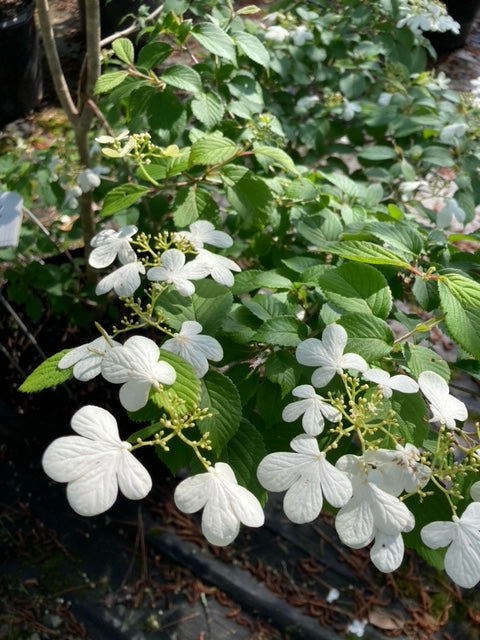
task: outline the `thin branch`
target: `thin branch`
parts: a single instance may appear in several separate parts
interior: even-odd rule
[[[105,47],[115,40],[121,37],[125,37],[132,34],[139,30],[139,25],[135,22],[131,26],[115,33],[101,40],[100,45],[101,47]],[[162,4],[145,18],[146,21],[151,21],[155,19],[163,10],[163,4]]]

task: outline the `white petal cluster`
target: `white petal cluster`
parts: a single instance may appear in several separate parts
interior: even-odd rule
[[[205,249],[199,249],[196,260],[202,267],[206,269],[207,274],[211,276],[213,280],[228,287],[232,287],[234,283],[234,277],[232,272],[240,272],[241,268],[232,260],[224,256],[215,254]]]
[[[439,423],[450,429],[456,429],[456,420],[465,421],[469,415],[465,404],[450,394],[447,382],[438,374],[432,371],[426,371],[421,373],[418,379],[419,386],[421,391],[427,399],[432,416],[429,422]]]
[[[192,281],[198,280],[207,277],[209,272],[207,267],[199,262],[197,258],[189,262],[186,262],[186,257],[179,249],[167,249],[160,257],[162,266],[153,267],[147,272],[147,276],[150,281],[159,282],[163,282],[173,285],[180,295],[185,296],[191,296],[195,291],[195,287]]]
[[[136,411],[146,405],[151,388],[158,389],[163,385],[172,385],[176,379],[176,372],[171,365],[165,362],[159,361],[160,349],[151,339],[141,336],[131,336],[123,345],[109,350],[105,355],[101,364],[102,377],[113,383],[122,384],[119,395],[122,406],[129,411]]]
[[[265,39],[269,40],[274,42],[281,43],[287,39],[290,35],[289,31],[279,25],[274,25],[267,28],[265,34]]]
[[[240,523],[250,527],[261,527],[264,522],[264,512],[257,498],[245,488],[238,484],[233,471],[229,465],[219,461],[206,472],[188,478],[179,483],[175,490],[174,499],[176,506],[185,513],[193,513],[203,508],[201,525],[203,534],[210,543],[219,546],[225,546],[231,543],[238,535]]]
[[[461,517],[453,516],[451,522],[436,521],[424,526],[421,531],[421,538],[425,545],[433,549],[448,547],[444,560],[444,565],[447,575],[458,585],[465,588],[473,588],[480,580],[480,502],[475,501],[468,505]]]
[[[211,336],[205,335],[201,335],[203,328],[201,324],[195,321],[187,321],[183,322],[179,333],[175,333],[173,338],[167,340],[162,344],[162,349],[176,354],[180,356],[194,368],[198,377],[201,378],[207,373],[209,366],[208,360],[216,362],[220,361],[223,357],[223,350],[219,342]]]
[[[317,440],[313,437],[303,434],[293,439],[290,444],[294,452],[282,452],[269,454],[262,460],[257,470],[257,476],[261,484],[268,490],[277,492],[286,491],[283,503],[284,512],[292,522],[299,524],[314,521],[319,515],[323,505],[323,496],[333,507],[340,507],[346,504],[352,496],[352,485],[346,474],[328,462],[324,453],[319,451]]]
[[[73,349],[63,356],[58,365],[58,369],[66,369],[73,366],[73,374],[75,378],[81,381],[89,381],[101,373],[101,366],[104,355],[110,348],[120,346],[120,343],[110,339],[107,339],[102,336],[91,342]]]
[[[420,33],[424,31],[436,31],[440,32],[451,31],[458,35],[461,26],[449,15],[444,4],[433,0],[418,0],[405,2],[405,0],[402,3],[403,14],[407,14],[397,22],[397,29],[407,25],[414,33]]]
[[[222,231],[216,230],[214,226],[211,222],[202,220],[197,220],[189,226],[189,231],[181,230],[177,235],[182,236],[188,240],[196,250],[203,248],[205,244],[211,245],[220,248],[228,248],[232,246],[233,242],[232,238],[226,233]]]
[[[404,446],[398,444],[395,449],[387,449],[369,450],[364,454],[364,458],[367,463],[382,474],[381,485],[382,489],[393,495],[398,496],[403,492],[414,493],[421,489],[428,483],[431,473],[431,468],[422,463],[419,450],[413,444],[408,443]]]
[[[314,387],[310,385],[300,385],[292,390],[292,394],[296,397],[304,399],[288,404],[284,409],[282,415],[282,419],[287,422],[295,422],[303,413],[302,424],[303,428],[306,433],[313,436],[319,435],[323,431],[325,422],[324,418],[332,422],[338,422],[342,419],[340,411],[327,402],[323,397],[317,394]]]
[[[309,338],[299,344],[296,350],[296,358],[299,363],[308,366],[318,367],[313,373],[311,379],[312,385],[318,388],[326,387],[336,374],[340,374],[347,370],[351,369],[364,373],[368,368],[368,364],[360,355],[352,353],[343,354],[348,339],[347,332],[340,324],[329,324],[323,332],[322,339]]]
[[[93,249],[89,256],[89,264],[95,268],[104,268],[112,264],[117,257],[123,265],[136,260],[136,254],[130,244],[130,238],[138,231],[137,227],[133,225],[129,225],[116,231],[113,229],[105,229],[101,231],[93,237],[90,243]]]
[[[387,399],[391,398],[393,391],[398,391],[404,393],[415,393],[418,391],[419,387],[416,381],[409,377],[401,374],[392,376],[387,372],[381,369],[375,368],[371,368],[362,374],[363,378],[371,382],[376,383],[381,391],[384,398]]]
[[[140,274],[145,274],[145,266],[140,261],[132,261],[120,267],[100,280],[96,287],[96,295],[101,295],[107,293],[113,289],[119,297],[131,297],[140,286],[141,282]]]
[[[335,526],[338,534],[343,543],[352,548],[362,548],[375,541],[369,552],[373,563],[381,572],[393,572],[401,564],[404,553],[403,532],[411,531],[415,525],[414,517],[402,501],[382,488],[383,474],[370,466],[362,457],[349,454],[340,458],[336,464],[337,469],[347,474],[353,487],[353,495],[347,504],[339,510],[336,517]]]
[[[42,464],[47,475],[55,481],[67,483],[67,498],[72,508],[82,516],[92,516],[102,513],[111,507],[117,498],[118,490],[129,499],[135,500],[145,497],[151,489],[152,483],[150,476],[141,463],[131,454],[131,444],[120,440],[116,420],[109,412],[99,407],[90,405],[81,408],[74,415],[71,422],[72,429],[79,435],[61,437],[51,443],[43,455]]]

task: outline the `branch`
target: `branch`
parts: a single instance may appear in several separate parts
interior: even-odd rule
[[[137,31],[139,28],[138,24],[135,22],[131,26],[115,33],[101,40],[100,45],[101,47],[105,47],[118,38],[127,36]],[[146,21],[151,21],[155,19],[163,10],[163,4],[162,4],[145,18]]]

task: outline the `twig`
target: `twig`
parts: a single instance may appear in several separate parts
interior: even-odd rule
[[[118,38],[127,36],[139,30],[139,26],[136,22],[129,27],[115,33],[105,38],[100,41],[100,46],[105,47]],[[145,18],[147,21],[155,19],[163,10],[163,5],[161,5]]]

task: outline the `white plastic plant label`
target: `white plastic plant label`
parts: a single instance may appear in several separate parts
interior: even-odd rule
[[[22,217],[23,200],[19,194],[15,192],[5,192],[0,194],[0,247],[16,247],[18,246]]]

